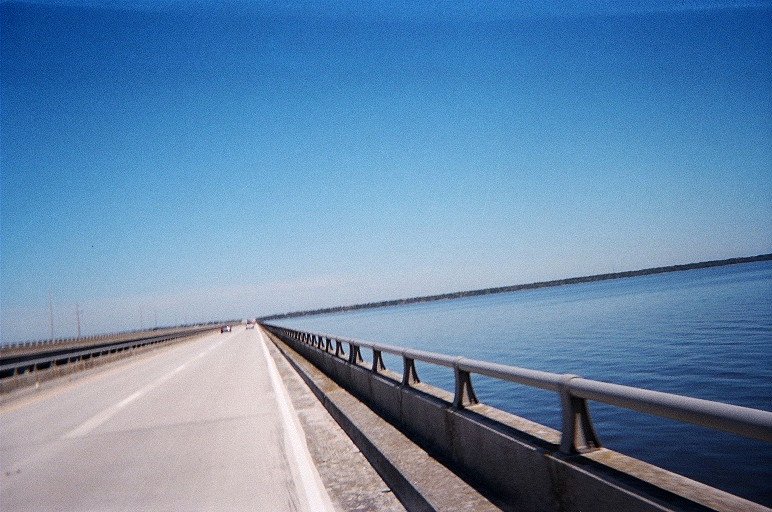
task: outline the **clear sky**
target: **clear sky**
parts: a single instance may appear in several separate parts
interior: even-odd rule
[[[110,1],[3,2],[0,7],[0,304],[3,342],[49,337],[49,295],[56,337],[75,334],[75,304],[80,306],[84,334],[264,314],[772,252],[772,2],[753,1],[535,2],[519,8],[502,1],[442,1],[411,8],[411,2],[298,1],[285,8],[278,2]]]

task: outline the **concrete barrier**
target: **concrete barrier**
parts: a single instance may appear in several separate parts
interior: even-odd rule
[[[405,377],[383,370],[376,372],[366,364],[353,361],[349,354],[341,355],[318,347],[314,338],[297,339],[266,326],[274,335],[430,453],[466,480],[509,510],[530,511],[584,511],[603,510],[625,512],[658,510],[677,511],[711,510],[726,511],[758,511],[770,509],[605,448],[600,448],[587,453],[568,454],[561,451],[561,432],[482,404],[465,407],[455,407],[453,394],[421,383],[405,385]]]

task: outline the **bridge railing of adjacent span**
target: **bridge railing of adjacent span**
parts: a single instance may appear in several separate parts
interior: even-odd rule
[[[0,380],[9,379],[18,375],[39,370],[44,370],[54,367],[142,347],[159,344],[219,329],[220,325],[207,325],[174,330],[163,334],[153,335],[146,333],[139,333],[134,336],[128,335],[129,339],[115,340],[92,346],[76,346],[62,347],[56,343],[43,343],[34,345],[35,350],[20,355],[10,356],[5,356],[3,351],[0,351]],[[98,336],[82,340],[84,342],[101,339]],[[17,345],[10,348],[18,348]]]
[[[300,331],[269,324],[261,324],[270,331],[346,359],[352,364],[358,365],[363,362],[362,349],[372,350],[372,372],[378,373],[385,370],[382,354],[386,353],[401,357],[403,362],[402,385],[407,386],[420,382],[415,365],[416,360],[453,369],[455,377],[454,407],[461,408],[478,402],[472,383],[472,373],[552,391],[559,395],[562,411],[562,422],[560,451],[567,454],[590,451],[601,446],[590,416],[587,401],[591,400],[701,426],[767,442],[772,442],[772,412],[656,391],[586,379],[574,374],[560,374],[534,370],[377,343],[318,333]]]

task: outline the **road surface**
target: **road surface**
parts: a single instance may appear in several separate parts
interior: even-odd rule
[[[0,511],[150,510],[159,511],[199,510],[302,511],[333,510],[310,458],[296,416],[258,330],[238,327],[232,333],[212,334],[120,362],[107,369],[2,405],[0,414]]]

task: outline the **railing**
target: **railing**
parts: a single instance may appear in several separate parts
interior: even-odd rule
[[[372,350],[372,372],[379,373],[385,370],[382,354],[386,353],[401,357],[403,363],[401,384],[408,387],[420,382],[415,365],[416,361],[452,368],[454,372],[455,384],[453,407],[460,408],[478,403],[472,383],[472,373],[556,392],[559,396],[562,410],[562,422],[560,451],[567,454],[590,451],[601,446],[589,413],[588,399],[628,409],[672,419],[767,442],[772,442],[772,413],[766,411],[684,396],[586,379],[574,374],[559,374],[533,370],[383,344],[316,333],[300,331],[269,324],[261,324],[264,328],[281,337],[285,337],[348,360],[350,364],[362,366],[362,348]],[[348,345],[348,354],[343,348]]]
[[[142,329],[99,334],[76,337],[54,338],[13,342],[0,345],[0,355],[4,351],[9,351],[17,349],[45,347],[71,344],[78,343],[86,343],[119,338],[133,338],[142,335],[158,331],[162,334],[172,331],[176,332],[181,329],[187,329],[197,327],[209,327],[214,328],[224,324],[237,323],[241,321],[237,319],[236,320],[216,321],[209,322],[176,326],[158,327],[151,329]]]
[[[144,336],[132,340],[105,344],[89,348],[74,348],[67,350],[63,350],[48,354],[31,354],[19,357],[14,357],[12,361],[0,365],[0,378],[7,378],[31,371],[48,368],[52,366],[74,362],[112,353],[159,343],[190,336],[204,332],[218,329],[219,326],[211,326],[201,327],[153,336]]]

